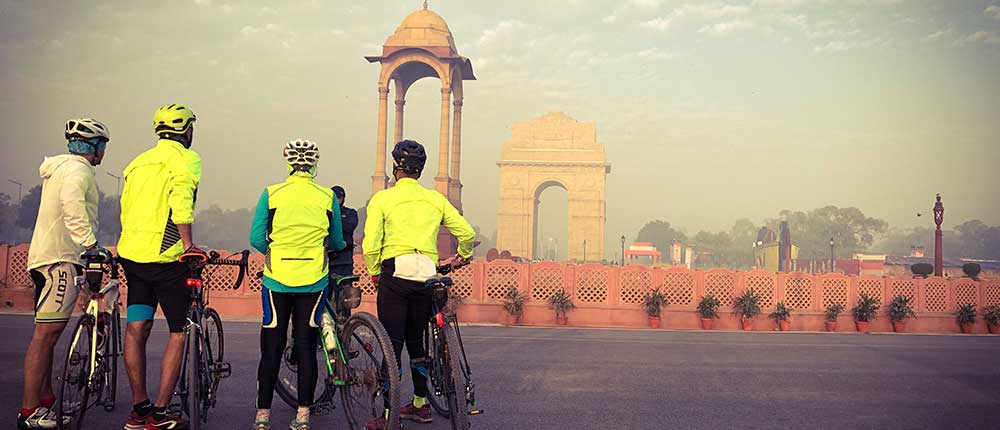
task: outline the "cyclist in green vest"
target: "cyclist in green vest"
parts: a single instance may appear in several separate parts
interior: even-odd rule
[[[331,190],[314,182],[320,151],[313,142],[299,138],[284,146],[283,155],[288,165],[289,176],[284,182],[268,186],[260,197],[252,224],[250,238],[251,245],[265,255],[262,295],[263,321],[260,335],[261,355],[258,371],[257,410],[252,430],[270,430],[270,410],[283,352],[286,345],[289,321],[293,324],[294,344],[299,345],[317,345],[316,334],[328,295],[329,251],[339,251],[346,247],[342,232],[340,207]],[[317,377],[316,349],[312,347],[296,347],[298,406],[296,416],[290,425],[290,430],[309,430],[309,407],[312,403]]]

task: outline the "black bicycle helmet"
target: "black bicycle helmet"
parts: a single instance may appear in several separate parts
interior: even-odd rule
[[[404,140],[397,143],[392,151],[392,155],[394,162],[394,168],[400,169],[409,174],[418,174],[422,172],[427,158],[426,153],[423,146],[416,141],[408,140]]]

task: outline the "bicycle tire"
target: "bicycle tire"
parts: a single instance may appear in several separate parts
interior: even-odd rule
[[[447,401],[451,413],[450,421],[452,430],[468,430],[471,426],[469,415],[469,407],[466,397],[467,378],[462,367],[461,347],[454,328],[450,323],[445,325],[440,329],[445,342],[445,348],[442,360],[445,382]]]
[[[60,394],[55,406],[57,417],[57,428],[61,430],[76,430],[81,429],[88,405],[91,389],[90,385],[92,381],[88,377],[90,357],[93,341],[93,332],[94,320],[89,314],[80,317],[73,331],[73,335],[64,363],[60,385]],[[79,403],[77,411],[68,411],[64,410],[66,403],[73,404],[78,395]],[[64,417],[70,417],[70,422],[64,424]]]
[[[105,313],[105,328],[108,332],[106,334],[105,349],[103,358],[106,375],[106,384],[104,394],[102,400],[103,407],[106,412],[114,411],[116,404],[118,365],[118,358],[120,354],[120,338],[121,334],[120,319],[120,312],[116,306],[110,314]]]
[[[365,312],[356,312],[347,320],[340,344],[348,353],[348,366],[347,385],[341,389],[341,397],[349,425],[354,430],[363,430],[366,422],[385,415],[385,402],[389,405],[387,428],[394,429],[398,427],[400,406],[399,402],[401,381],[398,373],[399,368],[390,339],[384,327],[372,314]],[[372,364],[363,365],[362,357]],[[364,338],[372,335],[374,339]],[[369,333],[362,333],[362,328]]]
[[[438,350],[438,344],[434,342],[431,338],[434,329],[433,325],[429,324],[424,336],[424,342],[425,350],[431,362],[431,366],[429,370],[431,377],[427,378],[427,399],[433,410],[445,418],[450,418],[450,411],[447,404],[447,398],[436,396],[435,380],[440,381],[439,370],[435,369],[440,367],[439,362],[437,359],[441,354]]]
[[[219,363],[223,362],[224,356],[224,335],[223,324],[220,316],[217,311],[212,308],[205,308],[205,337],[208,351],[207,355],[213,363]]]
[[[187,388],[187,396],[186,400],[189,423],[191,430],[199,430],[202,423],[202,405],[203,407],[201,372],[199,368],[202,358],[200,344],[199,346],[200,334],[197,328],[192,328],[188,333],[187,339],[188,343],[188,351],[186,365],[186,372],[185,376]]]

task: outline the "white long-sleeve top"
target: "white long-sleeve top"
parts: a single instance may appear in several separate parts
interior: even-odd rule
[[[98,210],[99,196],[96,184],[94,167],[83,157],[71,154],[66,154],[46,158],[40,166],[39,171],[42,182],[41,200],[28,255],[28,270],[62,261],[82,265],[80,255],[86,248],[97,243],[96,234],[98,227]]]

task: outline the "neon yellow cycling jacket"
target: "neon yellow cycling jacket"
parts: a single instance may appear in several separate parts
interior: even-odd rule
[[[193,223],[197,188],[201,179],[201,159],[197,153],[172,140],[160,139],[154,147],[144,152],[131,161],[123,173],[125,184],[121,199],[121,217],[122,231],[117,250],[121,257],[140,263],[173,262],[184,251],[177,225]]]
[[[446,227],[458,240],[458,254],[465,259],[472,255],[476,232],[442,193],[422,187],[415,179],[403,178],[397,182],[394,187],[377,192],[372,198],[367,207],[367,216],[364,230],[365,234],[362,246],[369,274],[376,275],[381,274],[381,261],[418,251],[437,262],[438,256],[437,239],[440,225]]]

